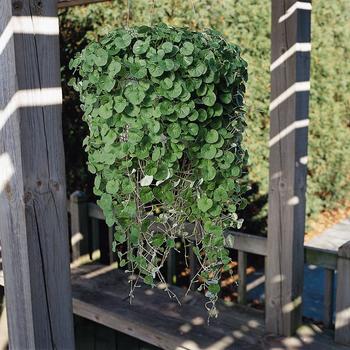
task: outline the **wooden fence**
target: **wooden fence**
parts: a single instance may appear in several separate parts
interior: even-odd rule
[[[310,246],[304,246],[305,263],[326,269],[325,270],[324,301],[323,306],[323,323],[326,328],[332,328],[335,324],[335,340],[350,345],[350,293],[347,293],[350,289],[349,281],[350,277],[350,241],[336,250],[328,250]],[[67,204],[70,215],[72,260],[77,261],[84,255],[92,256],[97,249],[100,253],[100,261],[106,264],[113,263],[116,259],[112,250],[113,228],[108,228],[104,223],[104,216],[101,209],[94,203],[88,202],[86,195],[82,192],[77,191],[72,194]],[[267,238],[250,234],[227,230],[226,235],[226,247],[238,251],[238,272],[239,278],[238,291],[238,303],[242,305],[247,304],[247,254],[253,254],[265,257],[265,262],[267,255]],[[173,279],[176,261],[174,254],[167,260],[167,279],[169,284],[173,284]],[[195,270],[196,260],[189,258],[190,271]],[[335,299],[334,293],[335,271],[337,271],[337,294]],[[335,323],[332,317],[336,312]],[[334,309],[334,299],[336,300]]]

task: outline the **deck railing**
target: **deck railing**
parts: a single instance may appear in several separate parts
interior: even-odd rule
[[[327,250],[305,245],[305,263],[326,269],[325,270],[324,301],[323,323],[326,328],[332,328],[335,324],[335,340],[350,345],[350,336],[346,330],[350,323],[350,295],[349,290],[342,288],[343,284],[348,282],[350,278],[350,241],[337,250]],[[100,250],[100,261],[106,264],[112,263],[116,260],[115,255],[112,251],[113,229],[103,225],[104,217],[101,209],[95,204],[88,201],[86,195],[78,191],[73,193],[68,201],[68,210],[70,214],[72,262],[77,261],[82,256],[88,254],[92,256],[94,250]],[[238,261],[238,304],[247,305],[247,254],[253,254],[265,257],[265,267],[267,252],[267,238],[228,230],[226,234],[226,247],[237,251]],[[175,257],[172,253],[167,262],[167,275],[168,283],[172,285],[175,266]],[[196,260],[192,253],[189,260],[190,272],[195,270]],[[334,294],[335,272],[337,270],[337,294],[335,298]],[[333,319],[334,311],[336,312],[335,323]],[[336,299],[335,310],[334,309],[334,299]]]
[[[335,340],[341,343],[350,345],[350,335],[347,331],[350,323],[350,295],[348,287],[350,276],[350,241],[336,250],[328,250],[310,246],[304,246],[305,264],[313,265],[324,269],[325,273],[323,309],[323,323],[326,328],[335,328]],[[71,247],[71,256],[72,266],[93,258],[94,252],[99,251],[99,261],[104,264],[111,264],[116,261],[116,257],[112,250],[113,228],[109,228],[105,225],[102,210],[94,203],[88,202],[87,196],[82,192],[76,190],[70,197],[67,203],[70,221]],[[259,236],[228,230],[226,234],[226,247],[237,251],[238,264],[237,268],[238,274],[237,302],[242,305],[247,305],[247,254],[253,254],[265,257],[265,266],[266,268],[267,245],[267,238]],[[175,253],[171,253],[167,261],[167,282],[172,285],[174,280],[176,261]],[[190,249],[189,258],[189,268],[191,272],[195,271],[196,258]],[[335,274],[337,274],[337,280],[336,297],[334,293]],[[3,274],[0,270],[0,285],[4,285]],[[260,283],[266,282],[263,277]]]

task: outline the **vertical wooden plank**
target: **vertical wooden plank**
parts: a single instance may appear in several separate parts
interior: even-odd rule
[[[339,248],[338,253],[338,259],[337,266],[338,272],[337,281],[336,304],[335,331],[335,341],[341,344],[350,346],[350,278],[350,241]]]
[[[170,286],[171,285],[176,283],[176,255],[174,249],[172,249],[169,253],[167,260],[167,282]]]
[[[112,250],[112,244],[113,240],[114,228],[112,227],[108,227],[104,222],[102,227],[100,227],[100,232],[99,243],[101,255],[100,254],[100,259],[101,263],[108,265],[114,263],[112,262],[116,261],[116,257]]]
[[[134,338],[122,333],[118,333],[118,340],[117,338],[118,345],[117,349],[124,350],[124,349],[133,350],[139,350],[139,343],[140,341],[135,338]]]
[[[92,218],[91,221],[91,249],[90,258],[92,258],[92,254],[95,250],[99,250],[100,248],[99,244],[100,228],[100,220],[98,219]]]
[[[75,342],[76,350],[95,350],[95,346],[96,332],[95,330],[97,325],[95,322],[89,320],[78,316],[74,316]]]
[[[246,278],[247,260],[247,255],[246,253],[242,251],[238,251],[238,274],[239,278],[238,285],[238,303],[243,305],[246,304],[247,300],[246,293],[247,295],[246,288],[247,282]]]
[[[330,269],[325,269],[324,271],[325,275],[324,292],[324,311],[323,322],[325,327],[330,328],[332,327],[333,321],[333,298],[334,276],[334,271]]]
[[[2,266],[2,260],[1,245],[1,241],[0,243],[0,271],[1,273],[3,269]]]
[[[71,227],[71,237],[72,257],[72,261],[74,261],[84,254],[88,254],[89,250],[89,246],[88,225],[89,225],[88,216],[87,197],[85,193],[80,191],[76,191],[70,195],[70,201]]]
[[[110,328],[96,323],[95,326],[95,345],[94,350],[108,350],[115,349],[117,346],[117,339],[115,330],[114,330]]]
[[[3,350],[8,349],[8,336],[7,317],[6,306],[5,297],[3,300],[2,310],[0,310],[0,349]]]
[[[68,226],[67,219],[65,175],[61,119],[61,100],[57,1],[51,0],[38,2],[33,0],[21,1],[1,0],[0,5],[0,163],[1,170],[0,191],[0,228],[9,332],[9,345],[11,349],[74,349],[69,262]]]
[[[301,315],[303,281],[303,267],[304,263],[303,246],[305,223],[305,204],[308,120],[308,109],[310,82],[310,33],[311,5],[310,1],[282,0],[272,0],[271,62],[270,142],[269,189],[268,242],[267,247],[268,257],[266,293],[266,327],[269,332],[285,335],[292,335],[301,322]]]

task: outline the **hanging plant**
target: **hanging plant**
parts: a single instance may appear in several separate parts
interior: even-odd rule
[[[209,299],[207,306],[211,316],[216,314],[215,304],[220,288],[219,282],[222,271],[230,269],[230,256],[224,245],[224,228],[229,227],[240,227],[242,221],[236,214],[237,209],[245,206],[246,202],[242,195],[246,190],[240,181],[248,156],[241,144],[245,126],[243,100],[247,78],[247,64],[240,56],[239,47],[228,43],[215,31],[192,32],[184,28],[175,28],[160,24],[151,28],[147,26],[115,30],[107,35],[98,43],[91,43],[76,57],[70,62],[70,68],[78,71],[79,75],[70,82],[80,94],[84,113],[84,120],[88,123],[90,132],[83,143],[89,158],[88,163],[89,170],[95,175],[94,193],[100,197],[98,204],[102,209],[106,218],[107,225],[115,227],[113,249],[127,242],[127,252],[118,251],[120,266],[128,265],[131,272],[152,286],[158,281],[165,282],[161,270],[171,249],[175,249],[175,240],[179,237],[188,242],[194,242],[193,250],[199,262],[199,270],[195,277]]]

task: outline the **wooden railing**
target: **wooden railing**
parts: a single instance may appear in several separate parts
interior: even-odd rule
[[[323,268],[325,273],[323,312],[323,323],[326,328],[335,328],[335,340],[341,343],[350,345],[350,336],[348,329],[350,322],[350,295],[348,286],[350,277],[350,241],[336,250],[328,250],[310,246],[304,246],[305,263]],[[82,192],[76,191],[71,196],[67,203],[70,221],[71,249],[71,259],[73,267],[77,264],[86,262],[93,258],[94,252],[98,252],[98,259],[104,264],[110,264],[116,261],[116,257],[112,250],[113,228],[109,228],[105,225],[102,210],[95,204],[88,201],[86,195]],[[237,251],[238,261],[238,277],[239,281],[237,290],[238,296],[237,300],[240,305],[247,305],[247,254],[253,254],[265,257],[265,267],[267,252],[267,238],[259,236],[227,230],[225,234],[226,238],[226,247]],[[167,282],[172,285],[174,281],[176,259],[174,251],[167,260]],[[193,254],[189,253],[189,268],[191,272],[195,271],[196,260]],[[335,271],[337,271],[337,296],[334,295]],[[0,270],[0,285],[4,285],[3,274]],[[260,283],[266,282],[263,277]],[[333,323],[334,310],[336,315]]]
[[[324,302],[323,322],[326,328],[333,328],[333,306],[334,294],[333,290],[335,270],[338,270],[338,283],[336,302],[335,339],[350,344],[349,335],[347,331],[350,321],[350,293],[342,288],[342,283],[350,279],[350,258],[349,243],[336,250],[329,250],[321,249],[310,246],[305,246],[305,264],[314,265],[325,269]],[[112,251],[113,229],[100,225],[104,218],[102,211],[96,204],[88,202],[84,192],[74,192],[68,202],[68,209],[70,213],[72,254],[72,261],[79,259],[84,254],[92,254],[95,249],[100,250],[101,260],[107,264],[115,261],[115,256]],[[243,305],[247,304],[247,254],[254,254],[267,257],[267,238],[228,230],[226,234],[226,247],[238,251],[238,275],[239,279],[238,290],[238,303]],[[167,262],[167,277],[168,283],[172,284],[173,280],[175,264],[175,255],[171,254]],[[190,255],[189,264],[190,271],[195,271],[196,258]]]

